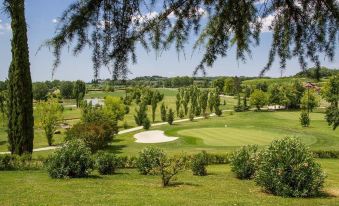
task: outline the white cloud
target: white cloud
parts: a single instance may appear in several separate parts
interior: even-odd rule
[[[132,17],[132,21],[135,23],[143,23],[148,20],[150,20],[158,16],[159,14],[158,12],[154,11],[153,12],[149,12],[143,15],[137,14]]]
[[[262,32],[271,32],[270,28],[269,28],[271,25],[274,19],[274,15],[270,15],[260,20],[262,24]]]
[[[8,23],[3,23],[3,22],[0,18],[0,34],[3,34],[8,31],[11,31],[11,25]]]
[[[56,24],[57,23],[59,22],[58,19],[54,18],[53,20],[52,18],[52,23]]]
[[[207,10],[206,12],[203,8],[199,7],[197,10],[197,14],[201,16],[206,16],[207,14]],[[168,17],[168,18],[173,19],[177,17],[175,15],[174,12],[171,12]]]

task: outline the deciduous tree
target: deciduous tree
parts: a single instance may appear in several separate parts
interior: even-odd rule
[[[41,101],[36,104],[36,124],[44,130],[48,143],[49,146],[51,146],[53,142],[53,137],[58,125],[59,121],[61,121],[62,117],[63,108],[62,107],[57,101],[53,99],[49,99],[48,101]]]
[[[86,93],[86,86],[85,82],[81,81],[82,80],[78,80],[74,83],[73,90],[73,97],[75,98],[77,107],[80,107],[80,104],[82,100],[83,100]]]

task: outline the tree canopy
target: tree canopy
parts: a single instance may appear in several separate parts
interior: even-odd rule
[[[251,47],[260,44],[260,34],[264,29],[264,23],[268,18],[273,19],[268,28],[272,33],[273,39],[267,64],[260,73],[263,74],[271,68],[276,56],[279,56],[281,69],[285,69],[287,60],[296,57],[299,61],[301,67],[304,71],[307,66],[306,60],[313,62],[317,68],[320,68],[320,54],[331,60],[334,58],[339,25],[339,3],[335,0],[221,0],[165,0],[161,1],[149,0],[75,0],[61,16],[55,36],[45,43],[52,48],[55,57],[54,70],[60,63],[61,51],[66,46],[76,42],[72,52],[76,55],[86,46],[90,46],[93,52],[92,56],[95,78],[97,77],[101,66],[112,66],[113,78],[126,77],[129,63],[137,63],[136,48],[138,43],[147,50],[154,49],[160,51],[168,49],[172,43],[178,52],[183,51],[185,45],[194,33],[197,37],[194,48],[204,47],[204,54],[201,61],[196,67],[195,72],[201,71],[205,72],[206,66],[212,66],[217,58],[226,56],[229,49],[234,46],[236,47],[236,58],[245,61],[251,54]],[[202,21],[204,17],[208,21]]]

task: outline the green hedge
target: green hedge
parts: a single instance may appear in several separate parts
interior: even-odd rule
[[[4,154],[5,155],[0,155],[0,171],[11,170],[34,170],[43,168],[43,162],[44,160],[40,158],[36,159],[32,159],[31,155],[29,154],[25,154],[21,156],[16,155]]]
[[[323,150],[320,150],[316,151],[312,151],[315,158],[325,158],[338,159],[339,157],[339,151],[330,150],[328,151]]]

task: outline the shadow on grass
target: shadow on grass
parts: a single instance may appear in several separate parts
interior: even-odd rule
[[[3,145],[4,145],[8,142],[6,141],[0,141],[0,146]]]
[[[339,196],[339,191],[322,191],[317,195],[306,197],[285,197],[281,196],[284,198],[299,199],[318,199],[316,198],[326,199],[335,198]],[[262,190],[261,191],[261,192],[267,195],[272,196],[277,196],[277,197],[280,195],[275,195],[266,191]]]
[[[86,177],[83,177],[83,179],[101,179],[104,177],[97,175],[90,175]]]
[[[201,186],[201,185],[189,182],[173,182],[171,183],[167,186],[165,187],[175,187],[186,186],[190,186],[197,187]]]
[[[104,149],[111,152],[115,154],[120,154],[122,153],[122,149],[128,146],[126,145],[119,145],[118,143],[122,141],[123,140],[117,139],[113,139],[113,140],[110,145],[109,145]]]

